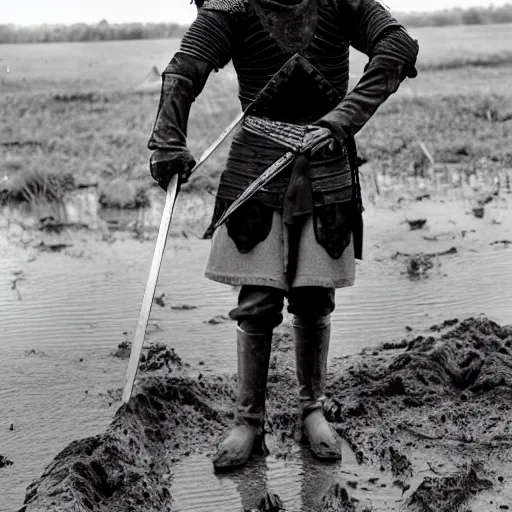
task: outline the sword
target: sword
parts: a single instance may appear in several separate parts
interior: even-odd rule
[[[126,404],[130,399],[137,373],[154,296],[168,233],[177,196],[178,188],[178,175],[174,175],[169,183],[166,194],[166,199],[163,211],[155,248],[149,276],[146,286],[139,317],[130,354],[122,398],[122,402]],[[243,118],[245,112],[241,112],[221,134],[210,147],[205,150],[191,172],[195,172],[217,148],[231,132],[236,128]]]
[[[295,156],[295,154],[290,151],[281,157],[268,168],[245,189],[226,210],[218,221],[214,224],[213,228],[214,230],[221,226],[227,220],[230,215],[257,192],[282,171]]]
[[[125,405],[130,399],[138,369],[148,323],[160,269],[178,190],[178,176],[174,174],[167,188],[166,199],[158,234],[149,276],[146,286],[139,317],[130,354],[122,400]],[[224,140],[239,124],[247,113],[257,102],[263,94],[279,75],[282,69],[286,67],[292,59],[290,59],[268,82],[244,111],[240,112],[237,116],[215,141],[201,156],[191,173],[195,172],[221,144]]]

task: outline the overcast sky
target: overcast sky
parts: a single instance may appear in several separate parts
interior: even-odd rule
[[[0,24],[11,23],[27,25],[43,23],[70,23],[79,22],[94,23],[106,18],[109,22],[130,22],[134,21],[145,22],[159,21],[170,22],[189,23],[195,17],[195,7],[189,4],[189,0],[81,0],[0,0]],[[468,7],[476,5],[489,5],[490,1],[480,0],[383,0],[393,11],[427,11],[455,7]],[[508,0],[494,0],[494,5],[505,4]]]

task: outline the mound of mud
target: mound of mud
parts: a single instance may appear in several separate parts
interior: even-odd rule
[[[512,490],[512,475],[503,477],[512,460],[511,412],[512,384],[512,326],[502,327],[484,317],[467,319],[453,326],[454,320],[432,327],[432,336],[421,336],[331,362],[328,384],[327,414],[334,428],[350,446],[361,467],[373,468],[379,476],[368,480],[374,483],[387,474],[393,482],[396,500],[385,509],[430,512],[497,510],[505,489]],[[40,478],[29,486],[22,512],[74,510],[85,511],[172,511],[172,464],[192,454],[210,456],[217,441],[229,427],[235,398],[236,378],[222,376],[190,378],[175,352],[167,354],[165,345],[148,352],[137,392],[130,402],[120,408],[106,433],[72,443],[57,456]],[[292,460],[297,449],[294,434],[296,399],[292,344],[288,333],[276,335],[269,377],[267,432],[275,439],[274,456]],[[363,501],[361,495],[365,488],[356,480],[348,482],[349,490],[340,483],[333,486],[320,502],[320,511],[372,511],[372,493]],[[153,363],[163,358],[166,362],[162,365]],[[482,500],[473,510],[472,503]]]

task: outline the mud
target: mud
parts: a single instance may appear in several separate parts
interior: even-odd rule
[[[432,336],[409,336],[400,343],[388,344],[332,361],[328,378],[326,415],[357,461],[349,479],[343,474],[351,463],[345,460],[340,468],[334,470],[335,480],[329,489],[316,489],[314,510],[343,511],[402,510],[424,512],[496,510],[509,505],[512,477],[505,468],[512,462],[512,435],[510,431],[512,387],[512,326],[501,326],[484,317],[462,320],[451,319],[431,327]],[[236,381],[235,376],[192,376],[177,354],[163,344],[153,344],[145,350],[137,389],[131,401],[118,410],[108,430],[104,434],[74,442],[62,451],[46,469],[41,477],[29,486],[22,512],[74,510],[113,511],[173,511],[173,476],[176,464],[192,456],[209,458],[217,441],[227,430],[232,420]],[[269,378],[267,430],[273,458],[292,461],[303,456],[302,447],[294,441],[296,406],[293,354],[290,334],[285,330],[275,335]],[[377,508],[378,494],[384,490],[394,498],[387,501],[387,508]],[[259,503],[281,503],[278,497],[269,501],[263,494]]]
[[[439,269],[441,265],[439,260],[439,256],[452,255],[458,252],[456,247],[452,247],[445,251],[430,253],[421,253],[411,254],[398,251],[391,258],[395,260],[400,258],[403,262],[403,269],[402,274],[406,274],[410,279],[419,279],[429,277],[429,271],[435,268]]]
[[[13,462],[6,457],[2,455],[0,455],[0,469],[13,464]]]
[[[427,223],[427,219],[416,219],[412,220],[407,220],[407,224],[408,223],[411,230],[415,230],[422,229],[425,225]],[[416,198],[416,200],[421,200],[425,197],[421,195],[421,199]]]
[[[467,467],[462,469],[459,473],[449,477],[433,478],[429,477],[425,478],[409,499],[408,502],[413,510],[436,512],[441,509],[456,510],[464,505],[470,495],[475,494],[483,490],[492,488],[492,482],[485,477],[479,476],[484,472],[481,464],[471,462]]]

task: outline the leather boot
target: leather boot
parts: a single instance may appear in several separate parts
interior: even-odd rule
[[[227,437],[219,444],[217,455],[213,462],[215,470],[219,471],[228,470],[244,465],[252,453],[263,454],[268,454],[264,439],[264,424],[266,389],[271,348],[272,332],[266,333],[250,334],[237,327],[238,379],[236,424]]]
[[[326,398],[324,394],[326,381],[327,361],[330,337],[330,316],[322,317],[311,323],[295,316],[292,322],[292,330],[295,343],[297,376],[299,387],[300,410],[299,417],[299,433],[305,434],[309,441],[312,453],[318,458],[324,460],[335,460],[341,458],[341,445],[339,437],[335,433],[323,415],[323,404]]]

